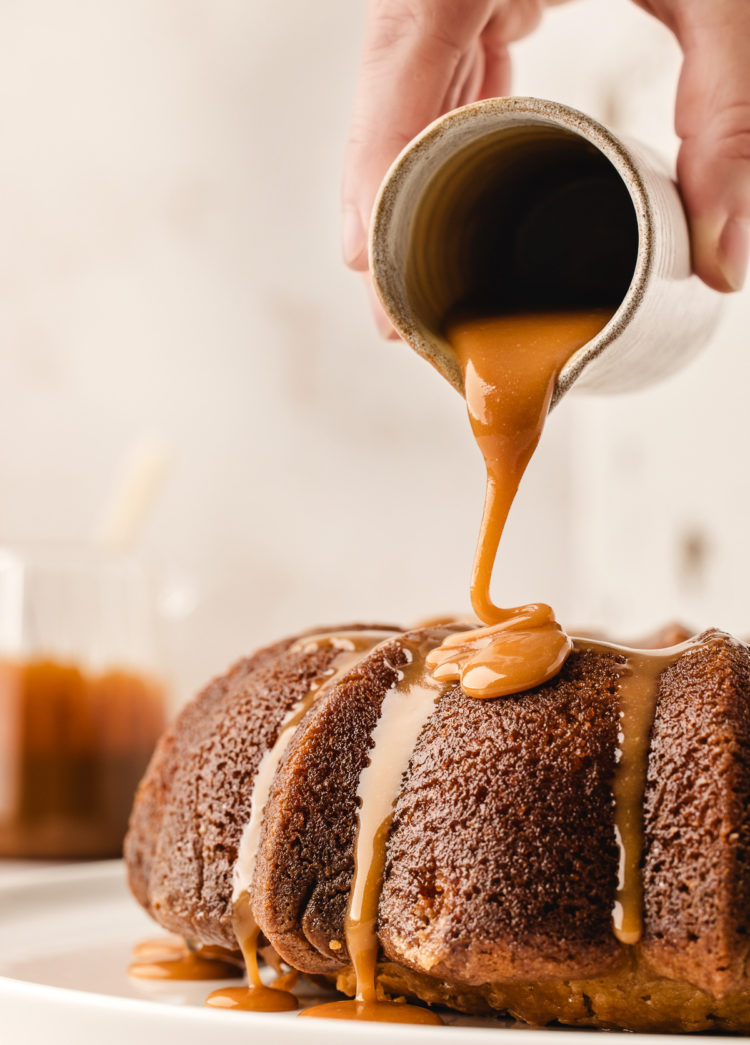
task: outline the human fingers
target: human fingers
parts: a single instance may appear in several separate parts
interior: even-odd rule
[[[350,138],[346,152],[342,192],[344,257],[349,266],[360,271],[367,268],[367,230],[375,195],[387,168],[406,143],[462,95],[465,82],[470,77],[472,49],[495,13],[496,4],[491,0],[419,0],[370,0],[367,26]]]
[[[511,66],[508,45],[510,38],[507,25],[498,17],[493,17],[482,32],[481,43],[483,54],[483,78],[475,97],[479,99],[496,97],[510,92],[511,78]],[[532,23],[530,19],[523,27],[524,31],[532,29]]]
[[[449,110],[468,103],[476,98],[484,77],[484,53],[480,41],[478,40],[472,43],[459,64],[454,82],[445,99],[445,111]]]
[[[682,140],[677,167],[678,179],[690,222],[694,271],[710,286],[721,291],[739,290],[745,281],[750,243],[750,35],[750,3],[746,0],[674,0],[651,5],[676,32],[685,56],[679,84],[676,111],[676,131]]]

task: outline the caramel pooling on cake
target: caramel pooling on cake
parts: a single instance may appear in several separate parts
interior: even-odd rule
[[[507,611],[507,619],[493,625],[449,636],[440,647],[428,656],[428,666],[433,668],[433,678],[444,681],[460,680],[463,690],[468,696],[483,699],[517,693],[534,687],[556,676],[572,648],[571,641],[558,625],[551,607],[545,604],[530,604]]]
[[[493,568],[504,527],[522,477],[541,436],[557,378],[566,362],[601,330],[612,315],[606,309],[522,314],[458,320],[449,324],[447,334],[463,373],[465,396],[472,429],[485,461],[487,478],[485,502],[471,581],[471,601],[478,618],[486,627],[450,639],[427,659],[437,679],[460,680],[465,693],[474,697],[494,697],[520,692],[545,682],[559,671],[573,646],[548,605],[538,603],[504,610],[493,602],[490,591]]]

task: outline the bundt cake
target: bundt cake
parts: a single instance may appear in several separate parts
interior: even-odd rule
[[[371,869],[362,856],[364,823],[396,803],[382,835],[382,870],[375,895],[378,993],[478,1013],[506,1013],[523,1021],[648,1030],[750,1030],[750,649],[721,631],[710,631],[656,658],[651,694],[642,686],[638,699],[649,704],[632,808],[621,809],[616,785],[627,747],[625,693],[633,694],[634,659],[626,649],[579,640],[557,677],[519,695],[483,701],[468,698],[457,682],[435,683],[423,667],[424,656],[460,625],[410,631],[369,625],[337,628],[286,639],[242,660],[189,703],[161,741],[137,794],[125,849],[133,894],[161,925],[195,943],[237,948],[232,905],[244,893],[260,932],[283,961],[303,973],[326,976],[347,994],[354,994],[350,891]],[[637,888],[627,898],[624,831],[637,811]],[[617,908],[635,901],[638,930],[629,944],[618,930]],[[415,712],[385,728],[386,708],[399,699]]]

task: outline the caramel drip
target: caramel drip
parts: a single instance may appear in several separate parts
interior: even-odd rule
[[[253,915],[249,896],[247,892],[243,892],[238,900],[234,903],[233,912],[233,927],[244,959],[248,982],[250,988],[263,988],[264,985],[260,976],[258,960],[258,942],[260,934],[259,929]]]
[[[460,680],[465,691],[472,697],[493,697],[517,692],[537,686],[557,674],[572,647],[549,606],[536,604],[505,609],[496,606],[490,595],[491,580],[499,544],[518,486],[540,438],[558,376],[566,362],[604,327],[612,313],[606,309],[510,315],[450,322],[447,334],[463,374],[465,396],[473,433],[484,458],[487,476],[486,495],[471,583],[471,600],[476,615],[486,627],[464,636],[430,658],[437,679]]]
[[[503,622],[511,612],[495,605],[490,596],[490,583],[500,539],[522,476],[539,441],[558,376],[566,362],[601,330],[612,315],[607,310],[510,315],[453,322],[447,333],[462,370],[467,408],[474,435],[485,462],[487,473],[487,493],[472,578],[472,604],[479,619],[487,625]]]
[[[300,974],[295,968],[288,971],[278,976],[272,982],[271,987],[277,990],[291,991],[296,987],[299,981]]]
[[[265,808],[277,769],[297,727],[309,709],[376,646],[398,633],[388,629],[342,631],[304,637],[291,648],[291,652],[311,652],[324,647],[332,647],[339,651],[325,673],[315,679],[304,697],[296,703],[283,719],[276,741],[261,759],[253,786],[250,818],[242,834],[238,858],[234,870],[233,927],[245,961],[249,981],[247,988],[230,988],[214,992],[205,1000],[207,1006],[252,1011],[287,1011],[298,1007],[296,998],[277,983],[269,989],[262,983],[258,966],[258,943],[260,932],[253,915],[249,894],[260,838]]]
[[[397,633],[389,629],[343,631],[306,637],[292,646],[292,652],[310,652],[329,645],[340,651],[326,672],[314,680],[306,695],[292,707],[283,720],[275,743],[262,757],[254,780],[250,818],[242,833],[238,857],[234,870],[233,904],[237,902],[251,885],[262,826],[264,811],[278,766],[299,723],[313,704],[317,701],[376,646]]]
[[[401,641],[408,660],[407,667],[398,671],[398,680],[385,695],[377,724],[372,734],[370,761],[361,774],[357,793],[360,803],[354,858],[354,870],[345,924],[346,944],[356,977],[356,999],[315,1006],[304,1011],[303,1016],[368,1020],[372,1021],[441,1024],[440,1018],[428,1010],[401,1003],[377,1001],[376,968],[378,952],[376,923],[385,863],[386,845],[395,804],[408,763],[419,736],[445,687],[431,677],[425,662],[426,655],[445,637],[445,630],[441,629],[420,643]]]
[[[643,850],[643,807],[647,775],[649,746],[659,692],[659,682],[662,672],[677,661],[682,655],[698,645],[694,640],[670,648],[657,650],[638,650],[591,640],[575,639],[575,649],[617,654],[623,660],[618,683],[619,713],[619,729],[613,782],[615,838],[619,853],[618,881],[612,915],[614,935],[624,944],[633,945],[639,942],[643,929],[643,894],[640,864]]]
[[[223,988],[213,992],[206,998],[205,1006],[215,1008],[262,1012],[291,1011],[298,1008],[297,998],[278,983],[266,988],[262,981],[258,965],[258,942],[260,933],[252,912],[249,895],[244,891],[234,904],[233,915],[233,927],[242,952],[248,978],[247,987]]]

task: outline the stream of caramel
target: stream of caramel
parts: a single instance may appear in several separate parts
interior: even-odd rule
[[[487,477],[485,502],[471,582],[471,599],[474,611],[485,627],[450,637],[427,658],[437,680],[460,681],[465,692],[472,697],[487,698],[521,692],[539,685],[558,673],[573,646],[559,625],[549,605],[533,604],[505,609],[494,604],[490,591],[492,574],[502,533],[523,475],[540,438],[558,376],[566,362],[604,327],[612,312],[605,310],[547,312],[462,319],[449,323],[447,334],[462,369],[467,407],[474,436],[484,459]]]

